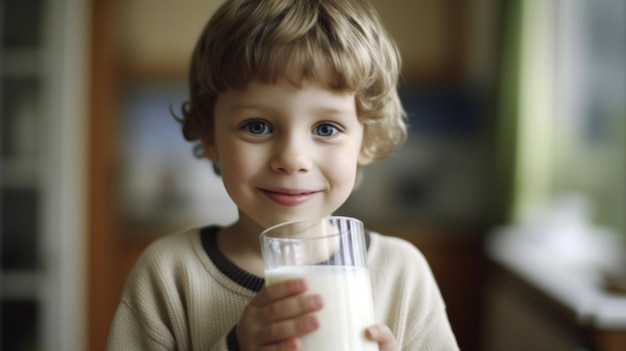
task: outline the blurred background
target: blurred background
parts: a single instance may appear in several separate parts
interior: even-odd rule
[[[624,0],[375,0],[374,4],[404,57],[400,94],[409,115],[410,137],[406,145],[389,158],[365,169],[363,183],[339,212],[361,218],[372,229],[409,240],[425,252],[447,303],[450,320],[462,350],[626,350],[626,16]],[[143,248],[157,237],[191,226],[233,221],[236,212],[208,161],[195,159],[169,109],[177,113],[185,99],[187,65],[196,38],[221,0],[1,0],[0,5],[0,337],[2,350],[102,350],[127,275]]]

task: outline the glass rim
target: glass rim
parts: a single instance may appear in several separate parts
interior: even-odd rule
[[[326,220],[343,220],[356,223],[362,225],[364,225],[362,220],[354,217],[337,215],[328,215],[330,216],[315,217],[300,219],[296,219],[276,224],[265,229],[258,235],[261,240],[265,239],[269,240],[300,241],[306,239],[311,240],[325,238],[329,238],[342,235],[343,230],[337,233],[324,235],[319,235],[308,237],[298,237],[276,236],[272,236],[268,233],[278,228],[298,223],[317,223]]]

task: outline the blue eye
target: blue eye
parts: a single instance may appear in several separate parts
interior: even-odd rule
[[[324,123],[315,127],[314,134],[324,137],[329,137],[333,136],[339,132],[338,128],[332,124],[328,123]]]
[[[244,129],[248,132],[255,135],[259,135],[268,133],[272,131],[270,127],[267,123],[262,121],[255,120],[247,123],[243,126],[243,130]]]

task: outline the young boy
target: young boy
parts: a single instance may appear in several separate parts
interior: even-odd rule
[[[188,141],[200,141],[204,155],[218,165],[225,187],[239,209],[239,220],[228,226],[193,229],[157,240],[145,251],[129,278],[110,332],[108,350],[298,350],[300,337],[320,327],[315,312],[325,307],[320,296],[307,294],[306,280],[293,280],[264,287],[259,235],[267,227],[286,221],[332,215],[349,196],[357,181],[359,168],[386,156],[406,138],[404,115],[396,90],[399,71],[398,52],[384,31],[373,8],[362,0],[228,0],[220,7],[205,28],[195,48],[190,71],[190,100],[183,106],[183,134]],[[381,323],[363,330],[366,337],[378,343],[380,350],[458,350],[440,294],[426,261],[415,247],[399,239],[370,232],[368,253],[377,319]]]

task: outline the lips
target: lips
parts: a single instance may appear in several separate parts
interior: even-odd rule
[[[278,204],[284,206],[295,206],[299,205],[308,201],[315,196],[319,191],[300,190],[292,189],[260,189],[269,199]]]

